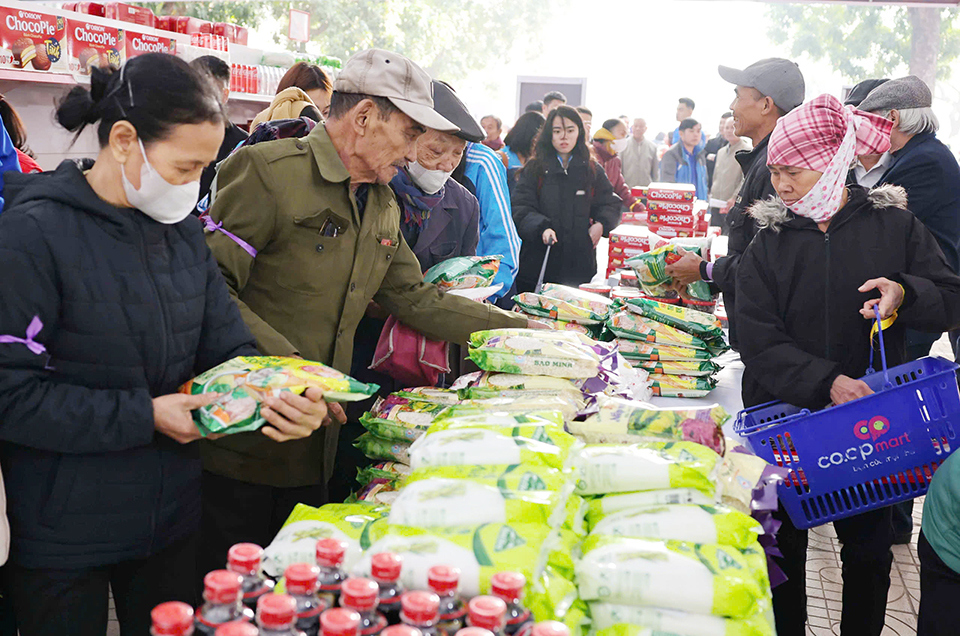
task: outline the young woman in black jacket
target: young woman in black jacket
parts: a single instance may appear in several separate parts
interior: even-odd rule
[[[619,224],[621,201],[614,193],[602,167],[591,158],[581,117],[574,108],[562,106],[550,112],[536,143],[534,156],[522,169],[512,195],[513,217],[522,242],[516,286],[519,292],[532,291],[538,279],[547,245],[553,244],[544,281],[576,286],[590,281],[597,271],[596,244]]]
[[[123,633],[148,634],[151,607],[165,600],[181,600],[196,605],[196,535],[199,529],[201,466],[191,412],[217,396],[190,396],[176,392],[191,377],[237,355],[257,355],[255,345],[205,243],[199,221],[189,214],[197,198],[201,172],[216,156],[224,134],[224,116],[209,83],[176,56],[149,53],[129,61],[120,72],[93,71],[90,89],[75,87],[58,106],[57,120],[71,132],[97,123],[101,151],[89,172],[66,160],[53,173],[8,176],[4,193],[8,205],[0,217],[0,398],[0,460],[6,485],[11,536],[10,562],[4,569],[4,596],[11,598],[21,636],[63,634],[102,635],[106,632],[109,585]],[[266,434],[278,440],[306,436],[321,425],[327,410],[318,391],[303,398],[269,401]]]

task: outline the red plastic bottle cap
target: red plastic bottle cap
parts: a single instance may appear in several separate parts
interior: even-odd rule
[[[374,610],[378,606],[379,600],[379,586],[375,581],[365,578],[352,578],[343,582],[341,588],[341,603],[344,608],[361,612],[368,612]]]
[[[192,632],[194,617],[193,609],[187,604],[175,601],[162,603],[154,608],[151,612],[153,634],[157,636],[186,636]]]
[[[289,594],[306,595],[314,594],[318,588],[318,578],[321,570],[315,565],[304,563],[291,564],[286,570],[284,574],[286,589]]]
[[[468,619],[471,626],[486,629],[497,633],[503,629],[505,616],[507,609],[506,603],[500,598],[493,596],[479,596],[470,600],[468,604]]]
[[[204,578],[204,599],[210,603],[219,604],[225,604],[238,602],[242,594],[242,578],[240,574],[227,570],[215,570],[207,574]]]
[[[316,561],[318,565],[325,567],[337,567],[342,563],[348,546],[346,542],[337,538],[328,537],[317,541],[316,548]]]
[[[243,574],[256,574],[259,570],[261,561],[263,554],[263,549],[258,545],[251,543],[240,543],[231,547],[228,552],[228,569]]]
[[[522,596],[522,592],[526,582],[525,577],[521,574],[513,572],[499,572],[492,577],[491,582],[491,589],[493,594],[510,603],[518,602]]]
[[[371,570],[372,576],[376,579],[384,581],[396,581],[400,576],[402,565],[402,558],[397,554],[386,552],[373,555],[371,561]]]
[[[220,626],[216,629],[215,636],[258,636],[259,632],[256,626],[245,621],[233,621]]]
[[[439,619],[439,596],[431,592],[419,591],[404,593],[401,598],[401,616],[407,621],[418,624],[425,624],[435,622]]]
[[[297,617],[297,604],[294,598],[286,594],[265,594],[258,599],[257,606],[257,621],[262,628],[280,630],[290,626],[294,623]]]
[[[351,610],[338,608],[328,610],[321,614],[320,620],[321,624],[321,632],[323,636],[357,636],[361,619],[360,615],[356,612]]]
[[[380,636],[422,636],[422,632],[417,628],[407,625],[395,625],[388,627],[381,632]]]
[[[532,629],[532,636],[570,636],[570,632],[566,625],[557,621],[545,621],[536,624]]]
[[[432,566],[428,571],[428,585],[432,591],[441,594],[456,593],[459,586],[459,581],[461,572],[459,568],[443,565]]]
[[[483,628],[477,627],[466,627],[461,629],[456,632],[456,636],[494,636],[493,632],[489,630]]]

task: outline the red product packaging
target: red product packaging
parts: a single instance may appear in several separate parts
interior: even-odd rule
[[[67,71],[66,38],[66,19],[60,16],[0,6],[0,67],[41,71],[59,71],[63,72]]]
[[[63,5],[64,10],[87,14],[105,18],[105,7],[103,3],[87,2],[70,2]]]
[[[128,30],[125,34],[126,47],[125,48],[125,59],[129,60],[134,57],[148,53],[163,53],[176,54],[176,41],[174,38],[135,32]]]
[[[234,26],[234,38],[232,42],[246,46],[248,42],[248,28],[239,26]]]
[[[673,227],[681,229],[696,229],[698,220],[697,216],[663,212],[650,212],[648,216],[648,226],[652,227],[656,226],[660,227],[665,226]]]
[[[621,225],[610,232],[609,239],[609,245],[611,248],[616,247],[629,247],[640,248],[647,252],[650,248],[650,233],[645,229],[632,226],[625,226]]]
[[[696,192],[695,186],[691,184],[663,183],[653,183],[648,186],[646,195],[648,200],[668,201],[693,202],[695,198]]]
[[[646,186],[642,187],[632,187],[631,192],[632,196],[636,198],[648,198],[648,191],[650,189]]]
[[[685,237],[683,238],[702,236],[702,233],[697,232],[691,228],[678,228],[670,226],[659,226],[649,225],[650,229],[654,231],[660,237],[669,239],[674,238]]]
[[[156,28],[162,30],[176,32],[176,16],[156,16]]]
[[[650,200],[647,209],[648,214],[661,213],[668,213],[686,215],[694,215],[695,209],[694,201],[687,202]]]
[[[73,73],[89,74],[94,66],[104,68],[111,65],[119,68],[122,64],[125,51],[125,33],[123,29],[71,19],[68,22],[68,33],[69,69]]]
[[[150,8],[141,7],[119,2],[109,2],[105,4],[105,18],[137,24],[154,28],[156,19],[154,12]]]
[[[184,34],[201,33],[212,33],[213,23],[211,22],[188,16],[177,16],[175,20],[176,32]]]
[[[623,213],[621,219],[621,224],[640,225],[645,225],[647,221],[647,212],[632,212],[628,211]]]
[[[217,22],[213,24],[212,30],[213,34],[227,38],[231,42],[234,37],[234,25],[222,22]]]

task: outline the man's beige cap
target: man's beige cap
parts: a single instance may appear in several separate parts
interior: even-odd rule
[[[458,127],[435,111],[431,77],[411,60],[399,54],[379,49],[368,49],[354,55],[347,60],[333,85],[334,92],[356,93],[387,98],[401,111],[423,126],[444,132],[455,133],[459,131]]]

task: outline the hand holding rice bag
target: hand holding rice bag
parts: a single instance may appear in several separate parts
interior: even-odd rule
[[[428,466],[461,465],[523,464],[530,463],[561,469],[567,466],[572,451],[578,442],[573,437],[556,428],[526,425],[512,429],[503,427],[471,428],[451,428],[444,430],[432,430],[415,442],[410,449],[411,466],[415,469]],[[436,427],[454,420],[446,420],[434,425]]]
[[[378,399],[371,410],[360,417],[361,424],[369,431],[381,439],[405,442],[411,442],[421,436],[437,418],[453,407],[448,405],[421,401],[391,395],[386,398]]]
[[[672,361],[668,362],[660,361],[653,361],[639,362],[638,365],[653,375],[683,375],[695,377],[702,377],[712,375],[720,371],[720,366],[711,361],[705,360],[695,360],[691,361]]]
[[[600,520],[592,527],[591,534],[611,536],[686,541],[693,543],[714,543],[743,549],[754,546],[763,530],[759,522],[744,513],[719,505],[670,505],[617,512]]]
[[[708,313],[643,298],[627,299],[626,304],[629,310],[641,315],[680,329],[696,336],[709,343],[723,345],[722,327],[718,318]]]
[[[379,387],[375,384],[365,384],[323,364],[290,357],[240,356],[225,362],[201,374],[180,387],[180,392],[190,395],[209,393],[224,394],[213,403],[193,411],[194,420],[203,435],[218,433],[232,433],[256,430],[266,423],[260,413],[262,399],[267,396],[275,397],[285,392],[301,394],[312,386],[324,391],[324,399],[329,402],[343,402],[363,400],[374,394]]]
[[[590,347],[595,343],[590,339],[577,333],[526,329],[502,329],[476,332],[471,335],[469,357],[483,370],[522,374],[543,375],[566,378],[588,378],[596,376],[599,371],[600,355]]]
[[[425,282],[432,283],[444,290],[476,288],[490,286],[499,269],[502,255],[493,256],[466,256],[450,258],[439,263],[427,270],[423,276]]]
[[[650,635],[691,636],[776,636],[775,629],[767,616],[761,613],[742,619],[732,619],[668,609],[600,603],[591,603],[590,611],[596,636],[646,636]]]
[[[711,377],[697,377],[681,375],[656,375],[652,377],[651,388],[653,395],[662,397],[691,398],[703,397],[709,394],[716,386],[716,380]]]
[[[385,460],[410,465],[410,443],[383,439],[368,432],[359,436],[354,442],[353,446],[363,452],[366,457],[376,460]]]
[[[648,442],[626,445],[589,445],[581,451],[581,475],[576,492],[582,495],[617,493],[674,488],[692,488],[714,497],[718,496],[717,467],[720,457],[716,452],[704,446],[691,442]]]
[[[577,580],[581,599],[616,604],[666,608],[733,618],[747,618],[762,611],[771,592],[763,589],[750,561],[735,548],[729,546],[597,536],[590,536],[582,543],[583,557],[576,567]]]
[[[585,325],[599,324],[606,318],[607,312],[600,314],[595,313],[589,308],[544,295],[530,292],[524,292],[513,297],[514,302],[527,314],[533,315],[560,321],[572,322]]]
[[[659,361],[663,362],[686,361],[703,361],[710,360],[713,356],[709,351],[702,349],[649,343],[625,338],[620,338],[618,342],[619,352],[627,359],[633,361]]]
[[[642,289],[648,294],[655,297],[664,297],[674,290],[672,277],[666,274],[666,266],[678,262],[681,257],[681,251],[675,244],[666,244],[626,260],[626,265],[632,268],[636,273]],[[704,281],[696,281],[686,286],[686,292],[689,297],[698,300],[710,300],[712,296],[709,285]],[[692,246],[688,251],[701,255],[701,250]]]
[[[608,322],[608,327],[618,338],[639,340],[660,345],[698,349],[709,351],[707,344],[701,339],[679,329],[657,321],[628,311],[622,311],[612,315]]]

